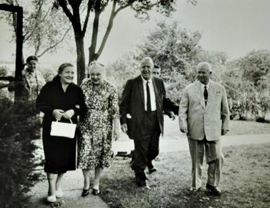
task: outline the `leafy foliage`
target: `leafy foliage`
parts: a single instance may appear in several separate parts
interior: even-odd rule
[[[62,10],[72,25],[74,31],[74,35],[76,44],[77,57],[78,83],[81,83],[82,79],[84,79],[85,73],[85,63],[84,44],[84,40],[88,25],[90,13],[93,13],[95,19],[91,22],[92,30],[91,43],[89,47],[89,60],[88,64],[98,59],[102,53],[105,47],[114,24],[115,18],[120,12],[127,8],[132,9],[136,13],[135,17],[145,20],[149,19],[149,11],[153,9],[160,13],[168,16],[173,10],[174,12],[175,1],[171,0],[148,0],[144,1],[140,0],[102,0],[98,1],[84,0],[54,0],[54,8],[62,8]],[[106,29],[104,33],[100,33],[100,25],[101,15],[104,11],[110,8],[111,10]],[[192,0],[191,3],[197,2],[196,0]],[[83,8],[87,8],[86,10],[87,11],[83,12]],[[99,39],[101,40],[98,46]]]
[[[138,47],[140,51],[138,56],[141,60],[142,57],[149,56],[153,59],[154,63],[161,67],[161,77],[165,82],[170,93],[169,95],[174,101],[178,101],[180,97],[182,89],[191,81],[189,76],[190,74],[192,78],[192,66],[194,63],[194,57],[199,53],[200,49],[199,43],[201,36],[200,32],[196,31],[192,32],[180,27],[178,22],[174,22],[168,25],[165,21],[158,23],[156,28],[152,31],[145,37],[142,43]]]
[[[200,48],[199,43],[201,35],[198,31],[192,32],[180,27],[178,22],[173,22],[172,24],[168,24],[164,21],[158,23],[156,28],[147,35],[144,39],[142,43],[137,47],[141,50],[140,57],[148,56],[152,57],[155,63],[159,65],[162,70],[162,74],[172,73],[175,72],[175,73],[185,75],[186,71],[190,66],[189,65],[192,61],[194,57],[198,52]]]
[[[139,72],[138,68],[140,59],[148,55],[153,59],[154,63],[161,67],[161,77],[165,82],[167,90],[167,96],[176,102],[179,102],[183,88],[196,79],[196,72],[195,70],[198,63],[203,61],[207,61],[212,64],[214,72],[214,79],[220,82],[220,72],[225,69],[225,65],[227,61],[227,55],[223,52],[207,51],[201,48],[199,42],[201,37],[201,33],[197,31],[193,32],[181,27],[177,21],[170,24],[164,21],[158,23],[156,28],[147,34],[140,45],[138,45],[138,50],[128,57],[126,56],[120,61],[116,62],[109,67],[111,69],[115,72],[122,71],[122,75],[125,79],[132,78],[131,74],[135,71]],[[113,77],[119,81],[118,75]],[[119,82],[115,83],[119,85]]]
[[[239,63],[240,69],[243,73],[243,78],[244,78],[251,81],[257,86],[259,83],[258,83],[262,78],[262,77],[267,75],[270,70],[270,51],[268,50],[254,50],[250,52],[244,57],[240,60],[240,65]]]
[[[34,156],[34,152],[37,147],[31,141],[37,137],[36,133],[39,129],[38,120],[32,103],[23,102],[14,104],[7,98],[1,98],[0,115],[0,161],[1,165],[0,170],[0,203],[2,208],[16,208],[29,207],[29,198],[25,195],[38,179],[38,174],[33,172],[34,168],[37,166],[35,157]]]
[[[69,37],[70,27],[66,19],[62,13],[54,11],[52,1],[48,0],[35,0],[31,1],[15,0],[0,0],[0,3],[3,3],[16,6],[22,6],[24,11],[23,28],[23,40],[27,47],[27,54],[30,55],[35,54],[38,58],[48,52],[53,52],[59,48],[60,44],[64,39]],[[10,25],[14,28],[15,33],[17,29],[16,21],[17,17],[15,13],[6,12],[1,14],[0,18],[3,18]],[[13,34],[13,42],[16,38],[14,32]],[[31,54],[28,52],[31,51]]]
[[[253,51],[249,53],[243,58],[228,62],[228,57],[226,53],[214,51],[208,51],[202,48],[199,43],[201,35],[198,31],[192,32],[180,27],[180,25],[176,22],[169,24],[165,22],[160,22],[154,30],[150,31],[139,46],[137,51],[130,55],[123,57],[123,59],[112,64],[108,68],[113,70],[116,74],[110,73],[110,76],[117,80],[116,85],[122,85],[126,80],[135,76],[134,72],[138,72],[138,64],[142,57],[151,56],[155,63],[161,67],[161,78],[165,81],[168,96],[173,100],[179,102],[183,88],[196,79],[196,67],[199,62],[209,62],[212,66],[213,73],[211,78],[225,86],[229,100],[231,112],[231,118],[237,117],[243,120],[256,118],[263,121],[266,115],[270,110],[270,75],[269,71],[270,63],[270,51],[264,50]]]
[[[242,119],[257,118],[255,119],[264,120],[265,114],[269,113],[270,107],[269,103],[270,95],[270,84],[269,86],[270,76],[269,72],[270,64],[270,51],[266,50],[259,50],[257,51],[253,50],[241,59],[232,61],[227,64],[227,69],[223,71],[221,76],[223,81],[225,84],[228,94],[228,96],[232,99],[231,104],[232,117],[238,116]]]

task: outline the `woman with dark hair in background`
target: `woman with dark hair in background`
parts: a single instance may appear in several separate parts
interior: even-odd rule
[[[77,115],[84,115],[85,109],[84,96],[81,88],[73,83],[74,75],[74,69],[72,64],[68,63],[64,63],[59,67],[57,76],[52,81],[47,83],[42,89],[37,99],[36,104],[37,108],[45,114],[42,125],[43,129],[43,142],[45,158],[45,171],[47,175],[49,186],[47,201],[50,202],[55,202],[57,198],[61,198],[63,195],[60,185],[62,177],[67,170],[76,170],[76,135],[74,139],[51,136],[50,134],[52,121],[60,121],[69,123],[71,118],[73,123],[77,123]]]

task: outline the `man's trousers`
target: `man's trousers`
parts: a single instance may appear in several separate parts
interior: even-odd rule
[[[206,161],[208,165],[208,178],[207,183],[210,185],[214,186],[218,186],[219,184],[222,172],[221,171],[223,166],[224,158],[221,147],[220,141],[208,141],[204,138],[202,141],[196,140],[190,138],[188,139],[189,143],[189,147],[192,161],[192,188],[197,189],[201,187],[201,179],[203,162],[204,154],[205,152],[206,160]]]
[[[144,121],[143,119],[142,126],[141,138],[134,138],[135,149],[134,152],[134,160],[131,166],[135,173],[136,181],[136,182],[138,186],[142,186],[146,185],[146,181],[147,177],[145,173],[145,170],[151,161],[155,159],[159,152],[159,142],[160,130],[158,122],[157,117],[156,111],[152,112],[145,112]]]

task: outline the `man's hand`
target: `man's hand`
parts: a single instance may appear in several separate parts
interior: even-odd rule
[[[221,134],[222,135],[226,135],[229,130],[222,129]]]
[[[170,116],[168,116],[172,119],[170,120],[175,120],[175,116],[173,112],[170,112]]]
[[[188,133],[188,132],[187,128],[180,128],[180,131],[183,133]]]
[[[66,119],[71,119],[74,115],[75,113],[73,109],[69,110],[65,112],[64,111],[63,117]]]
[[[52,113],[56,120],[60,120],[62,118],[64,111],[60,109],[55,109],[55,111],[54,109]]]
[[[121,126],[121,130],[125,133],[127,133],[128,129],[127,124],[122,124]]]

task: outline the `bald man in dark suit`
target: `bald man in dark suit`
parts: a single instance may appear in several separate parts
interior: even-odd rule
[[[149,57],[143,58],[140,65],[141,75],[133,79],[128,80],[123,93],[120,105],[120,115],[121,127],[124,132],[128,133],[129,137],[133,139],[135,144],[134,159],[132,166],[133,171],[134,169],[136,180],[136,184],[140,187],[150,188],[147,183],[147,177],[145,173],[146,166],[149,168],[149,172],[154,168],[152,162],[155,159],[159,152],[159,138],[160,134],[163,134],[163,110],[168,108],[172,110],[177,114],[178,106],[175,106],[166,99],[166,92],[163,81],[159,78],[151,76],[154,67],[153,60]]]

